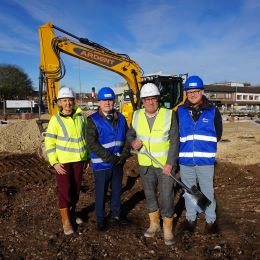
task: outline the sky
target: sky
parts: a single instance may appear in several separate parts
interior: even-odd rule
[[[76,0],[72,1],[60,0],[0,0],[0,64],[9,64],[19,66],[32,80],[34,89],[38,89],[40,51],[39,46],[38,27],[49,22],[77,36],[86,38],[118,53],[126,53],[132,60],[136,61],[146,74],[158,72],[173,75],[186,73],[201,76],[205,84],[211,84],[219,82],[248,82],[253,85],[260,84],[260,1],[256,0],[155,0]],[[104,86],[113,87],[119,82],[124,82],[123,78],[117,74],[62,53],[66,69],[66,74],[60,83],[73,89],[77,92],[90,92],[92,87],[99,89]],[[56,36],[63,35],[57,31]]]

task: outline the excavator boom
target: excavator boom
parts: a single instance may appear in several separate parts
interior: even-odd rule
[[[139,91],[141,87],[142,77],[142,71],[138,64],[126,55],[113,52],[98,44],[92,42],[87,39],[77,37],[55,26],[51,22],[39,27],[40,47],[40,73],[44,84],[46,88],[49,114],[51,115],[55,113],[56,109],[55,103],[57,94],[59,89],[59,82],[65,73],[65,68],[60,56],[60,52],[88,62],[121,75],[127,82],[130,89],[133,93],[133,95],[139,96]],[[77,41],[75,41],[66,37],[56,37],[54,33],[54,29],[67,34],[77,39]],[[138,102],[132,99],[131,102],[134,110],[135,110]]]
[[[140,90],[143,83],[152,82],[158,86],[161,96],[160,98],[162,106],[173,109],[177,107],[183,101],[182,78],[174,76],[165,76],[155,75],[147,77],[143,76],[142,70],[136,62],[131,59],[128,55],[116,53],[108,49],[97,43],[93,42],[88,39],[78,37],[50,23],[47,23],[39,27],[40,49],[40,82],[39,86],[40,98],[43,92],[44,86],[46,90],[49,114],[52,115],[57,111],[56,98],[58,93],[60,81],[65,76],[65,67],[61,58],[61,53],[77,58],[121,75],[126,81],[129,88],[126,94],[130,102],[126,98],[121,106],[121,111],[127,120],[129,125],[131,121],[133,111],[140,107]],[[67,36],[56,36],[54,32],[59,31]],[[41,107],[41,97],[40,99],[40,108]]]

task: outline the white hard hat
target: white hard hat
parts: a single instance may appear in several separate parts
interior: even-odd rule
[[[75,98],[74,95],[73,91],[69,88],[68,87],[64,87],[60,89],[58,93],[57,99],[68,98],[73,98],[73,99]]]
[[[142,98],[152,96],[158,96],[160,95],[159,91],[157,87],[154,83],[147,83],[143,85],[141,89],[140,96]]]

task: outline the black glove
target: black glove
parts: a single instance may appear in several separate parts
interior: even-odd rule
[[[126,161],[126,158],[121,156],[120,155],[119,160],[116,165],[124,165]]]
[[[120,157],[116,155],[113,154],[111,160],[110,161],[112,162],[109,162],[113,165],[118,165],[119,161],[120,161]]]

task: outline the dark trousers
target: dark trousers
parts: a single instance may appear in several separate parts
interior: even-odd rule
[[[58,195],[58,204],[60,209],[63,208],[68,208],[72,207],[75,208],[76,204],[79,199],[80,188],[81,184],[84,162],[72,162],[74,163],[69,163],[63,164],[64,167],[67,173],[67,174],[56,174],[57,191]]]
[[[94,171],[95,185],[95,196],[96,194],[95,210],[97,221],[98,222],[104,222],[106,216],[105,209],[105,204],[107,197],[107,193],[109,186],[110,183],[111,185],[111,200],[110,202],[111,206],[111,210],[112,216],[120,216],[121,198],[122,181],[123,175],[123,168],[120,164],[120,166],[115,166],[111,169],[102,170],[98,171]]]

